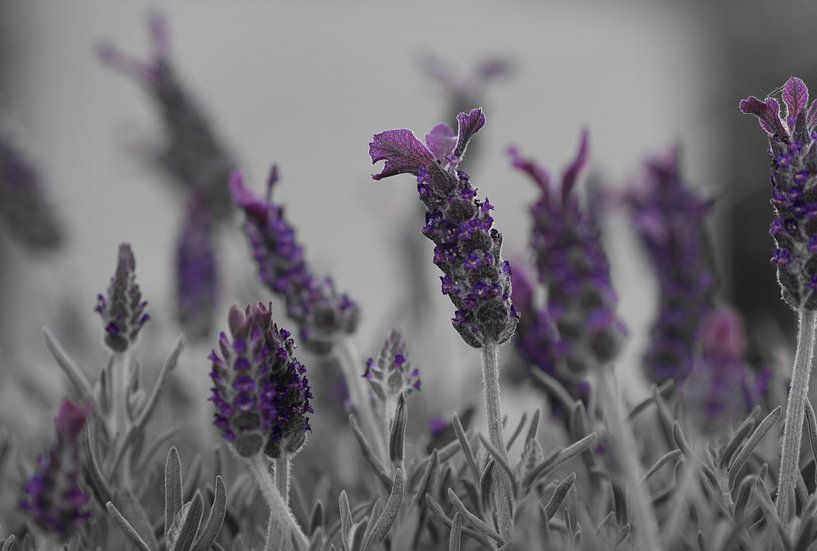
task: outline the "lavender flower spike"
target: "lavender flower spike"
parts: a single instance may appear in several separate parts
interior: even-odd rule
[[[212,220],[204,200],[197,195],[190,199],[187,206],[187,215],[178,239],[176,261],[177,293],[177,311],[179,320],[187,335],[196,340],[207,339],[211,334],[213,329],[215,310],[218,297],[218,272],[213,240],[214,236]]]
[[[510,265],[500,258],[502,235],[493,225],[491,202],[476,199],[476,190],[471,186],[468,175],[457,169],[469,142],[486,122],[480,108],[459,114],[457,135],[447,124],[439,124],[427,133],[425,145],[408,129],[389,130],[374,135],[369,151],[373,163],[385,161],[382,171],[372,177],[376,180],[403,173],[416,175],[419,195],[427,210],[423,234],[435,243],[434,262],[445,274],[441,277],[443,295],[448,295],[457,309],[452,324],[467,344],[480,349],[486,342],[503,343],[514,333],[518,315],[511,302]]]
[[[363,376],[367,380],[375,395],[382,405],[382,411],[385,428],[389,430],[399,396],[403,393],[407,396],[421,389],[421,383],[419,369],[411,366],[408,359],[405,342],[399,331],[393,330],[384,343],[377,360],[368,358]]]
[[[244,227],[257,263],[261,280],[274,293],[285,301],[288,317],[298,324],[302,342],[305,347],[319,353],[329,353],[337,336],[354,332],[359,321],[359,310],[357,304],[345,294],[338,294],[331,279],[318,277],[312,273],[304,258],[303,247],[297,242],[295,230],[284,216],[284,208],[272,201],[271,195],[278,178],[277,168],[273,166],[270,173],[266,198],[262,200],[246,188],[240,173],[233,173],[230,182],[230,187],[235,204],[244,211],[245,217]]]
[[[531,177],[542,193],[539,199],[531,208],[533,223],[531,246],[534,252],[539,281],[548,287],[548,314],[553,321],[561,338],[567,371],[564,376],[580,377],[593,367],[609,363],[617,355],[626,329],[615,313],[617,298],[612,286],[609,263],[603,249],[595,222],[573,192],[575,184],[587,162],[588,152],[588,133],[583,131],[576,159],[564,171],[560,187],[553,186],[547,172],[533,161],[522,158],[515,148],[509,148],[513,166]]]
[[[713,202],[701,198],[681,177],[677,151],[674,150],[664,157],[652,159],[646,166],[646,177],[642,188],[634,190],[626,196],[631,218],[659,281],[659,312],[652,329],[649,348],[644,357],[648,377],[656,384],[669,379],[683,381],[693,366],[695,343],[702,321],[714,307],[713,296],[718,282],[705,223]]]
[[[153,43],[153,52],[150,61],[143,61],[127,56],[108,44],[99,45],[98,52],[103,63],[134,78],[145,87],[161,114],[167,140],[163,150],[155,152],[156,161],[172,178],[175,183],[185,191],[197,191],[204,197],[211,212],[218,219],[222,219],[232,211],[227,184],[229,175],[235,164],[232,157],[216,134],[208,118],[191,94],[183,87],[169,59],[169,34],[167,22],[161,14],[154,13],[150,16],[149,27]]]
[[[213,350],[208,358],[212,361],[211,378],[214,384],[211,399],[215,407],[214,424],[223,438],[231,442],[239,456],[249,458],[255,457],[262,452],[272,458],[293,455],[304,445],[310,427],[308,416],[313,411],[310,402],[312,395],[305,368],[293,355],[294,344],[287,330],[281,329],[273,322],[270,309],[259,303],[247,307],[244,313],[234,305],[229,312],[230,338],[223,331],[219,338],[220,354]]]
[[[106,344],[112,351],[120,353],[124,352],[134,344],[143,325],[151,318],[144,312],[147,302],[142,300],[141,290],[135,279],[135,258],[130,245],[122,242],[119,247],[115,274],[111,279],[107,292],[107,296],[98,295],[95,311],[99,313],[103,320],[105,335],[104,340]]]
[[[66,400],[61,407],[55,421],[57,439],[52,448],[45,454],[39,457],[34,475],[24,487],[25,495],[20,501],[20,506],[40,528],[64,540],[73,533],[76,528],[90,517],[90,511],[85,507],[91,497],[80,487],[81,469],[79,436],[86,422],[90,410],[90,406],[77,406]]]

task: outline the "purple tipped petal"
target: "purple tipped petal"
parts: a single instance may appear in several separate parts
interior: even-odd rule
[[[58,434],[62,437],[68,439],[75,439],[84,426],[90,411],[90,404],[84,404],[79,406],[65,400],[62,405],[55,420],[55,424]]]
[[[243,209],[257,220],[262,221],[266,219],[267,215],[267,206],[249,190],[244,185],[242,176],[239,171],[233,171],[230,177],[229,183],[229,187],[233,200],[237,206]]]
[[[809,95],[808,89],[804,82],[799,77],[791,77],[785,84],[783,89],[782,96],[788,111],[787,116],[789,120],[789,127],[793,130],[794,124],[799,115],[805,110],[808,103]]]
[[[509,146],[506,151],[511,158],[511,163],[514,168],[528,174],[545,194],[549,196],[550,184],[550,176],[548,172],[534,161],[523,157],[516,146]]]
[[[423,167],[430,170],[437,165],[434,155],[409,129],[396,129],[382,132],[374,135],[369,145],[369,151],[373,164],[385,159],[385,164],[381,172],[371,177],[375,180],[379,180],[383,178],[399,174],[406,173],[417,175],[419,169]]]
[[[97,54],[101,62],[110,67],[127,75],[131,76],[144,83],[149,83],[153,81],[154,77],[153,68],[148,64],[127,56],[109,44],[103,43],[96,47]]]
[[[562,178],[562,198],[565,200],[574,186],[579,175],[586,165],[588,161],[589,149],[589,133],[587,129],[583,129],[581,134],[579,148],[576,157],[573,162],[564,172]]]
[[[473,137],[484,125],[486,120],[481,108],[476,108],[467,113],[461,113],[457,116],[458,128],[457,143],[453,154],[458,158],[462,158],[469,142]]]
[[[788,133],[779,117],[779,103],[773,98],[768,98],[764,101],[752,96],[750,96],[739,103],[740,111],[746,114],[751,114],[756,116],[761,126],[767,133],[784,137],[788,135]]]
[[[154,62],[158,63],[166,60],[169,52],[169,26],[166,18],[161,12],[155,11],[150,14],[148,24],[149,30],[153,44],[154,54]]]
[[[439,123],[425,136],[426,142],[428,148],[437,160],[444,161],[452,154],[456,145],[457,139],[456,135],[451,127],[447,124],[443,123]]]

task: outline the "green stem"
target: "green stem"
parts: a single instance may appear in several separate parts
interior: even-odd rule
[[[278,490],[285,503],[289,504],[289,486],[291,463],[291,459],[289,455],[284,455],[281,457],[274,459],[275,473],[275,483]]]
[[[277,489],[275,480],[270,472],[267,460],[263,454],[259,454],[247,460],[252,474],[258,485],[262,495],[267,503],[270,510],[270,526],[276,526],[280,530],[289,529],[295,536],[299,549],[307,550],[309,546],[309,541],[295,519],[290,509]]]
[[[508,462],[507,449],[504,441],[503,430],[503,421],[500,403],[500,392],[498,358],[498,345],[494,342],[484,342],[482,349],[482,364],[485,407],[489,433],[489,439],[494,448],[499,452],[504,460]],[[493,470],[498,476],[499,483],[494,483],[494,508],[498,517],[500,534],[505,541],[510,541],[513,525],[510,508],[510,490],[511,486],[506,473],[498,467]]]
[[[791,503],[794,497],[794,490],[799,474],[799,460],[806,403],[808,396],[810,374],[815,345],[815,330],[817,326],[817,312],[800,308],[799,313],[799,324],[796,349],[785,419],[778,484],[778,492],[776,506],[783,527],[788,526],[791,515]]]
[[[617,388],[612,366],[600,366],[598,376],[598,387],[600,404],[607,420],[610,448],[615,469],[619,471],[631,500],[635,539],[639,543],[634,547],[645,550],[660,549],[657,538],[657,523],[654,515],[650,498],[644,485],[640,483],[642,474],[639,468],[638,448],[631,427],[624,413]]]

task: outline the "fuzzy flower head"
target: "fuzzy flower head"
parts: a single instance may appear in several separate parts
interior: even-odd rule
[[[142,327],[149,319],[149,315],[144,312],[147,302],[142,300],[141,290],[136,282],[135,265],[135,258],[130,245],[126,242],[119,245],[116,270],[110,282],[107,292],[107,296],[98,295],[95,311],[99,313],[103,321],[105,335],[104,340],[107,346],[115,352],[123,352],[134,344]]]
[[[80,446],[79,438],[90,411],[89,406],[77,406],[66,400],[62,405],[55,420],[56,434],[56,441],[49,451],[38,458],[35,472],[24,488],[24,494],[19,505],[41,529],[64,540],[71,535],[76,528],[90,517],[90,512],[87,507],[90,497],[79,485],[81,474]]]
[[[367,360],[364,376],[370,384],[375,394],[380,400],[385,402],[390,398],[396,399],[402,392],[408,395],[421,389],[421,384],[418,368],[412,368],[407,357],[405,342],[398,331],[393,330],[384,344],[376,361],[372,357]]]
[[[259,271],[260,279],[272,292],[284,300],[288,317],[298,324],[301,341],[305,347],[316,352],[325,353],[331,349],[333,341],[337,336],[354,332],[359,322],[359,307],[348,295],[337,293],[331,278],[315,276],[306,262],[302,246],[298,243],[295,230],[286,218],[283,207],[272,200],[272,191],[278,180],[278,169],[273,166],[268,179],[267,194],[264,199],[257,197],[244,185],[242,176],[237,172],[233,174],[230,183],[233,200],[245,215],[244,229],[248,237]]]
[[[156,161],[185,192],[197,191],[205,198],[209,209],[216,219],[222,219],[232,211],[227,184],[234,163],[231,155],[215,133],[209,120],[194,98],[182,85],[169,58],[169,31],[167,21],[160,13],[152,13],[149,22],[153,52],[149,60],[144,61],[127,56],[109,44],[103,44],[98,49],[99,56],[103,63],[135,79],[143,85],[160,112],[165,129],[166,141],[163,149],[154,153]]]
[[[564,376],[580,376],[593,366],[608,363],[617,356],[625,331],[622,321],[616,315],[617,296],[612,287],[609,263],[601,243],[596,223],[588,210],[583,208],[573,189],[588,160],[588,133],[583,131],[576,158],[563,173],[561,186],[553,186],[547,172],[533,161],[523,158],[515,147],[509,149],[513,167],[529,175],[542,193],[530,210],[533,221],[531,247],[534,252],[538,278],[547,288],[547,312],[555,325],[561,340],[567,371]]]
[[[311,431],[308,416],[313,411],[310,402],[312,395],[305,368],[294,356],[294,344],[287,330],[278,328],[272,319],[271,309],[260,304],[248,306],[244,313],[234,305],[229,312],[229,337],[222,332],[219,339],[219,353],[212,351],[209,358],[212,362],[211,378],[214,384],[211,399],[215,407],[214,424],[223,438],[232,443],[237,453],[243,457],[252,457],[262,452],[273,458],[297,453],[305,443],[307,431]]]
[[[446,124],[438,124],[428,133],[425,145],[408,129],[389,130],[374,135],[369,150],[372,162],[385,161],[383,169],[372,178],[376,180],[404,173],[416,175],[418,193],[427,210],[423,234],[434,242],[434,262],[442,271],[442,293],[449,296],[456,308],[453,325],[467,344],[477,348],[488,342],[503,343],[512,336],[519,316],[511,302],[510,265],[501,258],[502,235],[493,227],[492,206],[488,200],[479,200],[467,174],[457,168],[471,139],[486,124],[482,110],[478,108],[458,115],[458,130],[457,134]]]
[[[771,261],[776,267],[783,300],[793,308],[817,309],[817,227],[817,150],[814,144],[817,139],[817,101],[808,106],[809,95],[807,87],[801,79],[792,76],[784,85],[782,91],[783,107],[773,98],[769,97],[764,100],[751,96],[741,101],[739,105],[741,112],[755,116],[768,137],[771,162],[772,204],[775,217],[769,229],[776,246]]]
[[[0,136],[0,217],[4,218],[9,233],[30,250],[48,251],[57,249],[63,243],[63,227],[47,196],[38,171],[21,152]]]
[[[659,283],[659,312],[651,330],[650,347],[645,355],[648,376],[653,382],[660,383],[668,379],[682,381],[692,368],[695,341],[702,321],[713,308],[713,296],[717,286],[717,278],[705,223],[713,202],[702,198],[681,176],[677,151],[673,150],[667,156],[654,158],[647,163],[645,179],[641,187],[630,192],[626,197],[633,224],[640,238]]]
[[[205,203],[197,194],[188,202],[185,220],[177,242],[176,267],[177,299],[177,314],[185,333],[195,340],[207,339],[211,334],[213,329],[215,309],[218,296],[218,281],[217,264],[214,245],[214,231],[212,219]]]

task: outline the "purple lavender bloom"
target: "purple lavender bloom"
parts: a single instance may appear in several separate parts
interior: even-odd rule
[[[423,234],[435,243],[434,262],[445,274],[441,278],[443,294],[448,295],[456,308],[453,325],[468,345],[479,348],[487,341],[503,343],[513,335],[518,315],[510,300],[511,285],[509,264],[500,258],[502,235],[493,225],[490,201],[479,201],[466,173],[457,169],[470,140],[484,126],[485,118],[480,108],[459,114],[457,135],[447,124],[438,124],[428,133],[425,145],[408,129],[389,130],[374,135],[369,150],[373,162],[386,161],[382,171],[372,177],[376,180],[404,173],[416,175],[419,195],[427,210]]]
[[[308,414],[313,412],[310,402],[312,395],[305,368],[293,355],[295,346],[287,330],[279,328],[272,320],[271,309],[259,304],[248,306],[245,312],[234,306],[230,309],[228,322],[232,339],[222,332],[219,338],[220,356],[214,349],[208,358],[212,361],[211,377],[214,383],[211,399],[215,407],[214,424],[223,438],[232,443],[239,455],[250,458],[262,452],[273,458],[297,453],[305,443],[306,432],[310,430]]]
[[[176,266],[177,286],[177,311],[179,320],[187,335],[196,340],[206,339],[212,334],[215,311],[218,295],[218,272],[213,240],[214,240],[213,222],[205,202],[200,196],[196,195],[187,204],[187,214],[177,244]]]
[[[683,179],[680,172],[677,151],[673,150],[665,157],[653,159],[646,164],[646,177],[642,188],[634,190],[626,196],[634,226],[647,253],[659,283],[659,311],[651,331],[650,346],[645,355],[648,378],[657,384],[669,379],[683,381],[692,367],[695,341],[702,321],[712,309],[717,279],[705,224],[713,202],[701,198]]]
[[[412,368],[408,360],[405,342],[398,330],[393,330],[385,341],[376,361],[372,358],[367,359],[366,368],[363,375],[370,384],[376,396],[384,402],[391,398],[395,400],[402,393],[408,395],[421,389],[421,384],[418,368]]]
[[[561,188],[552,185],[548,173],[535,162],[522,158],[516,148],[509,148],[513,166],[531,177],[542,193],[539,200],[530,207],[533,223],[531,247],[534,252],[539,281],[548,288],[547,312],[557,329],[565,360],[559,364],[568,368],[562,375],[568,377],[580,376],[593,366],[610,362],[617,355],[626,330],[615,312],[617,297],[612,287],[609,263],[601,244],[598,230],[593,217],[581,206],[573,191],[576,182],[588,160],[588,133],[583,131],[576,159],[564,170]]]
[[[814,177],[817,173],[817,147],[813,146],[817,133],[817,101],[808,106],[808,89],[801,79],[792,76],[784,85],[782,95],[785,108],[782,113],[779,101],[770,97],[763,100],[751,96],[741,101],[739,107],[743,113],[756,115],[761,127],[768,134],[771,163],[772,203],[775,216],[769,231],[776,245],[771,261],[776,267],[783,300],[793,308],[817,309],[817,217],[817,198]]]
[[[0,136],[0,214],[4,217],[8,230],[20,243],[33,250],[54,250],[63,243],[63,232],[62,225],[46,195],[43,183],[37,170],[23,154]]]
[[[104,340],[107,346],[115,352],[123,352],[134,344],[143,325],[151,318],[144,312],[147,302],[142,300],[141,290],[135,279],[135,258],[129,243],[122,243],[119,247],[115,274],[111,279],[107,292],[107,297],[101,294],[97,296],[97,304],[94,310],[99,313],[103,320],[105,335]]]
[[[266,199],[261,200],[245,187],[241,175],[237,172],[233,174],[230,183],[233,200],[245,213],[244,229],[249,239],[261,280],[274,293],[285,301],[288,317],[298,324],[302,343],[307,348],[320,353],[327,353],[331,349],[333,341],[338,335],[355,332],[359,319],[358,305],[348,295],[337,293],[331,278],[321,278],[314,275],[305,261],[303,247],[297,242],[295,230],[285,217],[284,208],[272,201],[271,195],[278,178],[277,167],[273,166],[269,176]]]
[[[232,211],[227,184],[230,173],[235,165],[231,155],[215,132],[209,120],[194,98],[182,85],[169,59],[169,32],[167,22],[161,14],[153,13],[148,21],[153,44],[151,60],[143,61],[127,56],[108,44],[99,46],[99,56],[105,64],[134,78],[143,85],[160,112],[164,126],[167,141],[162,150],[156,152],[156,161],[171,177],[176,184],[187,192],[195,191],[203,195],[213,216],[217,219],[222,219]]]
[[[55,421],[57,439],[52,448],[38,458],[35,472],[24,488],[25,494],[18,504],[40,528],[63,539],[69,537],[77,527],[90,517],[90,511],[85,507],[91,497],[79,486],[81,470],[79,436],[85,424],[90,411],[89,406],[77,406],[66,400],[61,407]]]

